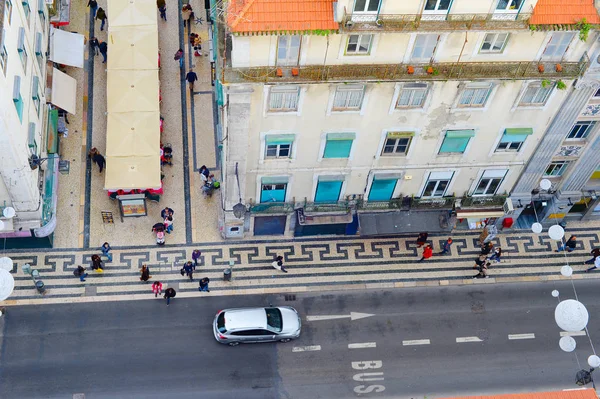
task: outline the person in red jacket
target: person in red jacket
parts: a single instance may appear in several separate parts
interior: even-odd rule
[[[424,261],[422,260],[429,259],[433,254],[433,250],[431,246],[432,245],[427,244],[426,245],[424,248],[422,258],[418,261]]]

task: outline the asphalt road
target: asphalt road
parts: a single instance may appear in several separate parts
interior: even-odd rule
[[[343,398],[363,397],[384,398],[436,398],[459,395],[554,390],[574,388],[575,372],[585,366],[592,349],[587,336],[575,336],[578,347],[573,354],[559,350],[560,330],[553,319],[557,299],[550,296],[554,288],[560,289],[562,299],[574,297],[571,283],[566,283],[502,284],[309,294],[298,294],[294,300],[286,301],[283,295],[220,297],[185,299],[175,298],[168,308],[162,300],[130,301],[81,304],[10,307],[0,321],[0,398],[72,398],[74,394],[83,393],[86,398]],[[270,304],[296,306],[303,318],[303,331],[300,339],[287,343],[250,344],[233,347],[217,344],[212,335],[211,324],[215,313],[222,308],[245,306],[266,306]],[[589,331],[593,342],[600,337],[600,321],[596,281],[575,281],[579,297],[590,313]],[[349,316],[345,318],[312,320],[306,318],[327,315]],[[351,312],[374,314],[369,317],[350,320]]]

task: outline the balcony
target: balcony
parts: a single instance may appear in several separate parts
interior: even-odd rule
[[[285,214],[290,213],[294,211],[294,202],[268,202],[266,203],[250,204],[249,209],[250,213],[257,214],[255,213],[266,214],[278,214],[282,213]]]
[[[345,13],[339,30],[346,33],[380,31],[388,32],[397,31],[405,32],[410,31],[432,31],[430,32],[465,30],[509,30],[528,29],[531,13],[507,14],[494,13],[480,14],[443,14],[439,15],[417,14],[379,14],[375,15],[363,14],[352,14]]]
[[[492,196],[473,196],[469,197],[465,196],[460,199],[460,206],[462,209],[467,208],[481,208],[502,207],[508,197],[507,195],[496,195]]]
[[[556,62],[519,61],[509,62],[456,62],[421,64],[383,64],[319,65],[310,65],[286,68],[280,67],[224,68],[222,79],[225,83],[242,83],[251,82],[274,83],[348,82],[357,81],[361,82],[370,81],[436,81],[459,80],[494,79],[521,80],[534,79],[574,79],[581,75],[589,65],[590,61],[586,52],[579,62],[561,62],[562,69],[560,73],[556,71]],[[544,66],[544,72],[540,73],[538,68],[539,64]]]

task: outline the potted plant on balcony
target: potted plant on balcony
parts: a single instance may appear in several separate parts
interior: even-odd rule
[[[414,67],[412,66],[408,66],[407,69],[407,73],[410,74],[414,74]]]
[[[540,73],[544,73],[545,68],[543,64],[538,64],[538,70]]]
[[[556,83],[556,85],[557,89],[561,90],[565,90],[567,87],[566,82],[565,84],[562,80],[558,80]]]
[[[557,63],[555,67],[557,73],[558,71],[559,73],[563,71],[563,68],[561,64],[559,63]]]
[[[426,69],[427,74],[431,74],[430,75],[434,73],[434,68],[432,66],[428,66]]]

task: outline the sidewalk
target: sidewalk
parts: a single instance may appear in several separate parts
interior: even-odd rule
[[[491,264],[489,279],[472,279],[476,272],[472,268],[479,251],[478,241],[479,231],[452,236],[454,241],[450,255],[438,256],[420,263],[421,250],[417,250],[414,235],[379,239],[341,238],[317,238],[275,241],[250,241],[212,242],[193,245],[176,245],[114,248],[113,262],[107,263],[104,274],[95,274],[89,266],[91,255],[99,251],[76,249],[63,249],[35,252],[25,251],[6,254],[18,265],[14,271],[16,286],[13,295],[4,305],[144,299],[152,299],[151,284],[139,281],[141,264],[150,265],[152,280],[158,280],[176,289],[179,297],[194,297],[208,295],[223,295],[276,293],[421,286],[443,286],[453,284],[485,284],[518,281],[551,281],[563,279],[559,270],[565,263],[565,253],[555,253],[556,245],[546,234],[501,234],[494,242],[503,248],[502,263]],[[590,248],[599,246],[600,238],[596,227],[569,228],[567,235],[576,234],[579,242],[577,250],[567,255],[574,272],[573,279],[600,278],[600,272],[586,274],[583,261],[589,259]],[[178,272],[185,261],[190,259],[193,248],[202,250],[202,259],[195,273],[193,283]],[[48,291],[44,296],[37,294],[30,277],[22,273],[21,266],[27,262],[39,271]],[[272,268],[270,264],[277,253],[284,256],[284,263],[289,272],[283,273]],[[80,264],[87,268],[90,274],[83,284],[71,272]],[[197,292],[198,280],[207,275],[211,280],[209,293]],[[223,270],[230,262],[234,261],[233,282],[223,282]],[[446,236],[429,237],[436,253]]]

